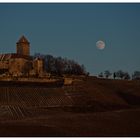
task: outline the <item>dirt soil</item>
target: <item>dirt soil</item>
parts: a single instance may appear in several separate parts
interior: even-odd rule
[[[32,136],[30,137],[39,136],[91,136],[140,136],[140,120],[139,122],[140,114],[140,109],[129,109],[127,110],[111,111],[107,112],[87,113],[79,113],[67,112],[55,110],[48,110],[46,115],[42,116],[35,117],[18,120],[14,120],[2,121],[0,124],[0,136]]]
[[[21,87],[16,86],[12,87],[4,86],[0,86],[0,136],[9,137],[13,136],[28,137],[38,137],[46,136],[44,137],[52,136],[50,137],[61,136],[102,136],[140,136],[140,81],[108,80],[89,77],[78,80],[70,86],[65,86],[60,88],[34,87],[27,86]]]

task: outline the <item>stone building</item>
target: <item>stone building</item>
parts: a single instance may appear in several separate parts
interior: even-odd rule
[[[17,51],[17,54],[29,56],[30,54],[30,44],[27,39],[23,36],[22,36],[17,43],[17,49],[16,47]]]
[[[36,74],[40,76],[43,76],[43,63],[42,59],[38,58],[35,58],[33,61],[33,69],[35,73]]]
[[[5,74],[11,76],[30,76],[31,73],[32,77],[34,74],[35,76],[37,75],[39,76],[43,74],[43,60],[36,58],[35,59],[31,56],[30,55],[30,44],[28,40],[23,36],[22,36],[17,43],[16,50],[17,48],[17,52],[16,53],[0,54],[0,74]]]

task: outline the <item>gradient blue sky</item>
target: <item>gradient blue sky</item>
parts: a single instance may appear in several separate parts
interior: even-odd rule
[[[125,71],[132,72],[135,70],[140,70],[140,4],[97,4],[93,3],[89,4],[53,4],[38,4],[4,4],[0,3],[0,53],[4,53],[15,52],[16,50],[15,46],[17,41],[21,35],[25,35],[31,43],[31,54],[39,52],[45,54],[50,54],[54,56],[59,56],[66,57],[70,59],[73,59],[81,64],[84,64],[87,70],[92,74],[97,74],[104,70],[108,70],[113,71],[121,69]],[[96,43],[98,40],[102,40],[105,42],[106,46],[104,50],[98,50],[96,47]]]

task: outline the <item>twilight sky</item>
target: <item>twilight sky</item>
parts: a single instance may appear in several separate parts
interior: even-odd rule
[[[0,3],[0,53],[8,53],[16,51],[15,47],[18,40],[20,36],[25,35],[31,44],[31,54],[39,52],[45,54],[50,54],[54,56],[59,56],[66,57],[70,59],[73,59],[81,64],[84,64],[87,70],[92,74],[97,74],[105,70],[115,71],[120,69],[131,73],[135,70],[140,70],[140,4],[99,4],[95,3],[87,4],[59,4],[51,4],[47,3],[43,4],[28,4],[4,4]],[[96,42],[99,40],[103,40],[106,45],[105,49],[101,50],[96,48]]]

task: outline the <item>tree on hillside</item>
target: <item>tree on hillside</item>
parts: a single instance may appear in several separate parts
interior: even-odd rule
[[[103,78],[103,73],[101,72],[98,76],[98,77]]]
[[[116,76],[116,72],[113,73],[113,77],[115,80]]]
[[[131,79],[130,78],[130,76],[128,72],[124,72],[124,77],[123,78],[127,80]]]
[[[130,79],[130,76],[128,72],[123,72],[122,70],[118,70],[120,71],[115,72],[117,78],[124,79],[128,79],[126,80]]]
[[[104,74],[106,78],[109,78],[112,74],[109,70],[105,70],[107,71],[104,71]]]
[[[122,70],[118,70],[116,73],[116,77],[123,79],[124,75],[124,72]]]
[[[70,60],[66,58],[58,57],[54,57],[51,55],[41,55],[43,54],[36,53],[34,56],[34,58],[38,57],[44,60],[44,65],[45,65],[44,67],[45,71],[50,73],[59,75],[66,74],[84,75],[88,74],[87,73],[84,65],[81,65],[74,61],[75,60]]]
[[[140,71],[134,71],[134,73],[132,75],[132,79],[136,80],[140,80]]]

